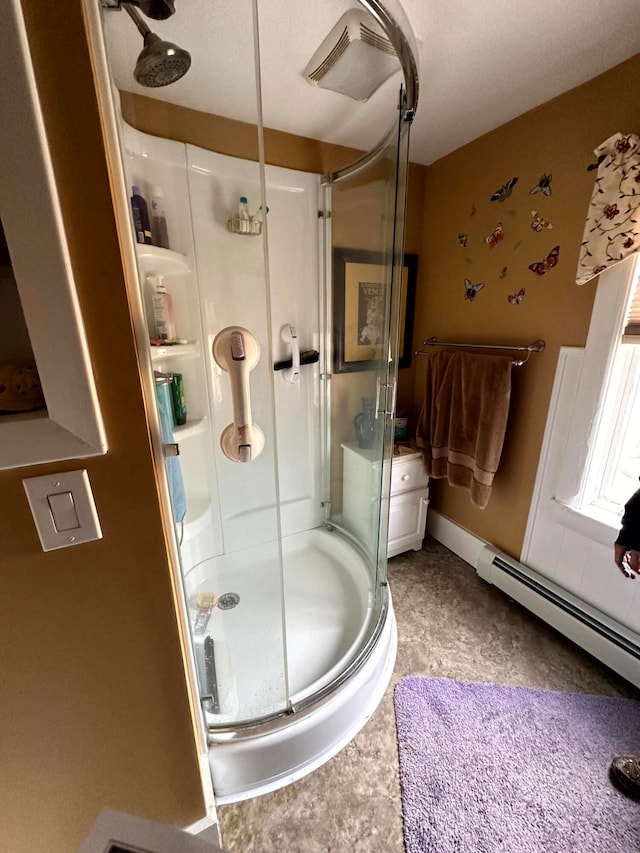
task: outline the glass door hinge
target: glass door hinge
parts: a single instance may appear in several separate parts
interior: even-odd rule
[[[330,219],[331,217],[331,211],[326,211],[318,210],[318,218],[323,218]]]

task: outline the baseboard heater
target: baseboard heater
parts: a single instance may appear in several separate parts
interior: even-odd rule
[[[497,587],[603,663],[636,686],[640,688],[640,636],[533,570],[490,546],[484,546],[478,554],[477,573],[484,580]]]

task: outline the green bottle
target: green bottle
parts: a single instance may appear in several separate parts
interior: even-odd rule
[[[187,420],[187,410],[185,402],[183,379],[182,374],[173,372],[171,382],[171,392],[174,416],[176,425],[180,426],[185,424]]]

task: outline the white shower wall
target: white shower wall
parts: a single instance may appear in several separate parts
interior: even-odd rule
[[[251,214],[261,205],[259,164],[218,154],[189,145],[150,136],[126,127],[124,133],[125,163],[129,184],[138,184],[149,202],[155,184],[163,187],[171,248],[178,253],[177,265],[161,251],[138,246],[144,299],[144,272],[163,272],[175,305],[177,335],[194,342],[193,347],[164,349],[165,357],[152,347],[155,369],[183,372],[188,418],[187,428],[176,428],[188,506],[182,546],[184,571],[206,559],[262,544],[319,526],[321,518],[320,395],[319,363],[302,367],[298,384],[286,383],[282,371],[273,372],[273,363],[291,356],[279,333],[285,324],[295,325],[302,350],[320,349],[320,276],[319,179],[316,175],[266,166],[266,202],[268,206],[268,280],[264,237],[233,234],[227,228],[227,219],[237,208],[240,196],[247,196]],[[249,464],[231,462],[220,450],[219,437],[233,418],[228,375],[212,360],[211,347],[215,334],[228,325],[245,327],[259,340],[261,360],[250,375],[252,417],[265,433],[265,450]],[[179,269],[167,275],[168,267]]]
[[[263,237],[233,234],[225,228],[228,215],[237,208],[239,196],[247,196],[251,213],[260,206],[260,184],[257,164],[187,146],[189,179],[198,274],[209,353],[215,332],[231,324],[247,328],[259,341],[262,351],[260,362],[251,374],[252,417],[265,433],[265,451],[249,465],[230,462],[219,449],[218,437],[232,420],[228,376],[208,357],[213,398],[212,419],[225,552],[272,540],[277,533],[276,510],[279,502],[283,536],[317,526],[320,520],[318,364],[303,367],[298,384],[285,383],[282,372],[273,373],[273,363],[291,355],[279,335],[284,324],[294,324],[303,349],[318,348],[318,199],[319,185],[317,176],[271,167],[266,170],[268,216],[269,298],[265,278],[265,258]],[[269,343],[269,321],[274,342]]]

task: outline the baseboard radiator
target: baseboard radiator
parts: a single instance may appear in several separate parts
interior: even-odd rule
[[[477,573],[481,578],[500,589],[511,598],[525,607],[600,661],[636,686],[640,688],[640,636],[528,567],[490,546],[484,546],[479,552],[477,562]]]

